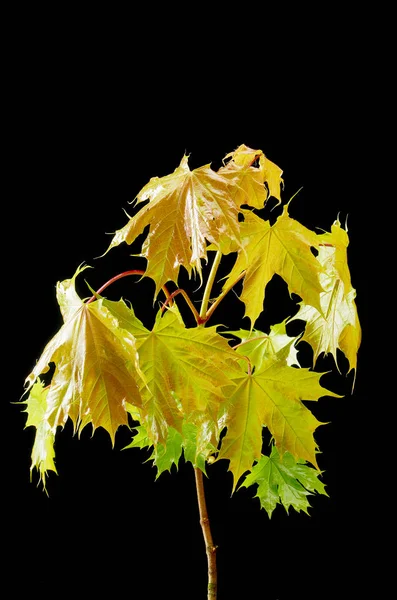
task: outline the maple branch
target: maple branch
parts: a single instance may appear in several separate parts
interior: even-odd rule
[[[179,288],[171,293],[167,298],[161,309],[162,313],[165,309],[168,303],[172,303],[173,298],[178,294],[182,294],[184,298],[191,310],[193,314],[198,325],[199,325],[205,322],[200,316],[198,312],[185,290]]]
[[[223,299],[240,280],[245,276],[246,272],[245,269],[234,282],[224,290],[212,305],[206,314],[206,322],[210,318],[215,310],[219,304]]]
[[[206,503],[203,478],[203,474],[201,470],[195,467],[194,469],[198,502],[200,518],[200,523],[206,548],[208,568],[208,600],[216,600],[217,596],[217,578],[216,555],[217,546],[214,545],[211,532],[210,525]]]
[[[93,296],[88,300],[86,304],[88,304],[94,301],[100,293],[113,283],[122,278],[132,275],[145,275],[145,271],[136,269],[132,270],[126,271],[115,276],[109,280],[99,288]],[[170,293],[165,285],[163,284],[162,289],[165,295],[166,295],[167,301],[170,301]],[[172,304],[172,298],[171,301]]]
[[[203,323],[204,323],[208,320],[206,314],[210,296],[215,278],[217,270],[219,266],[222,257],[222,253],[218,250],[215,256],[209,276],[207,282],[202,301],[200,313],[200,317],[204,320]]]

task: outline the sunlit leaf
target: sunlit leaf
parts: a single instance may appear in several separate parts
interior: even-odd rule
[[[219,436],[217,425],[214,421],[204,416],[196,415],[192,422],[187,422],[183,424],[184,448],[184,454],[187,461],[191,462],[193,466],[199,468],[206,474],[206,462],[211,454],[216,453]]]
[[[142,402],[139,390],[141,377],[137,368],[137,355],[134,337],[126,331],[120,332],[119,323],[104,305],[102,299],[88,304],[79,299],[75,291],[75,279],[80,270],[72,278],[57,285],[57,295],[65,321],[63,326],[47,345],[27,380],[28,387],[32,385],[39,375],[47,371],[51,363],[55,363],[55,370],[47,393],[45,418],[54,433],[58,425],[64,425],[69,416],[73,422],[75,431],[79,432],[90,422],[93,428],[102,427],[109,433],[113,443],[117,428],[128,423],[127,413],[125,409],[126,402],[139,406]]]
[[[121,230],[117,231],[111,243],[110,249],[124,241],[131,244],[141,232],[150,224],[149,232],[142,249],[142,255],[148,259],[148,265],[145,275],[152,278],[156,284],[156,294],[167,281],[177,281],[180,265],[184,266],[190,274],[194,268],[201,277],[201,259],[207,259],[207,241],[219,246],[224,237],[231,238],[239,247],[240,243],[240,232],[238,220],[238,206],[230,193],[231,183],[214,171],[207,165],[191,171],[188,166],[188,158],[184,156],[178,168],[171,174],[164,177],[153,177],[137,196],[137,203],[149,201]]]
[[[118,301],[113,312],[114,302],[106,301],[105,306],[115,315],[125,331],[134,334],[140,363],[144,376],[141,380],[140,392],[143,399],[141,415],[149,437],[154,444],[166,442],[170,426],[181,433],[183,420],[196,412],[208,413],[215,422],[219,405],[224,398],[225,390],[233,386],[232,379],[239,371],[235,355],[223,337],[217,333],[215,327],[188,329],[183,325],[175,312],[169,310],[162,316],[159,311],[152,331],[147,330],[135,316],[132,310]]]
[[[262,311],[265,297],[265,288],[276,273],[286,281],[290,293],[298,294],[302,299],[321,310],[320,301],[320,294],[323,290],[319,280],[319,274],[323,270],[320,264],[311,251],[311,247],[316,247],[320,244],[317,235],[290,217],[286,206],[284,211],[273,226],[250,211],[244,211],[245,222],[241,224],[241,233],[243,250],[239,251],[237,259],[224,285],[224,289],[234,282],[242,272],[246,272],[243,283],[243,288],[240,298],[245,304],[245,315],[254,323]]]
[[[318,448],[313,435],[316,428],[321,424],[307,407],[303,404],[302,400],[317,400],[324,395],[337,396],[320,385],[319,381],[322,375],[303,368],[297,369],[287,365],[288,348],[284,348],[278,354],[263,361],[261,367],[253,373],[240,377],[238,387],[225,405],[227,432],[223,439],[219,457],[230,460],[229,470],[234,474],[234,489],[240,477],[251,468],[252,464],[260,458],[262,443],[262,428],[267,426],[274,439],[281,456],[288,451],[297,459],[309,461],[318,469],[316,454]]]
[[[215,424],[203,419],[200,420],[198,425],[193,422],[183,422],[182,434],[170,426],[167,436],[163,443],[152,444],[150,439],[144,426],[137,426],[135,434],[131,442],[124,449],[136,448],[145,449],[151,449],[151,453],[145,462],[152,461],[157,470],[156,479],[165,471],[171,472],[173,464],[177,469],[183,452],[185,460],[191,462],[194,467],[199,467],[205,474],[205,464],[210,454],[216,451],[216,447],[212,444],[213,432]]]
[[[286,321],[270,327],[270,333],[268,334],[255,329],[251,331],[242,329],[234,331],[230,330],[223,332],[223,335],[233,335],[241,340],[240,344],[236,346],[236,352],[248,357],[255,368],[260,368],[265,359],[275,355],[283,348],[288,347],[289,351],[286,359],[289,366],[300,366],[297,357],[297,350],[295,344],[300,338],[300,336],[289,337],[286,332]]]
[[[36,430],[34,443],[32,451],[31,470],[35,468],[38,470],[40,478],[45,488],[45,477],[48,471],[52,470],[57,473],[54,461],[55,455],[54,447],[55,433],[46,419],[48,389],[45,389],[42,381],[38,380],[33,385],[30,390],[29,396],[25,402],[27,406],[25,410],[28,416],[25,427],[34,426]]]
[[[270,195],[274,197],[281,203],[280,191],[283,184],[282,175],[283,171],[274,163],[267,158],[262,150],[254,150],[243,144],[233,152],[226,155],[225,160],[230,159],[226,166],[219,171],[223,176],[234,177],[237,194],[243,194],[241,204],[247,204],[255,208],[261,209]],[[252,164],[256,161],[259,163],[257,168]],[[267,189],[264,186],[266,183]]]
[[[346,252],[348,241],[347,232],[340,227],[339,221],[335,221],[332,227],[332,232],[318,236],[323,243],[319,248],[317,259],[324,269],[319,278],[324,291],[320,294],[321,312],[313,306],[302,301],[298,312],[290,321],[298,319],[306,321],[306,327],[302,340],[312,345],[315,362],[321,353],[331,354],[337,362],[337,348],[341,349],[349,360],[350,370],[356,369],[357,361],[357,354],[361,340],[361,330],[355,302],[356,293],[351,284]]]

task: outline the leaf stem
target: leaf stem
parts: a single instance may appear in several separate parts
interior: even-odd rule
[[[208,600],[216,600],[217,596],[217,586],[216,547],[213,542],[207,508],[204,489],[203,474],[201,470],[195,467],[194,469],[200,518],[200,523],[206,548],[208,568]]]
[[[200,316],[198,312],[185,290],[179,288],[171,293],[167,298],[161,309],[162,313],[168,304],[172,303],[173,298],[178,294],[182,294],[186,302],[190,308],[196,320],[197,324],[201,324],[206,321],[204,320]]]
[[[247,373],[250,377],[252,374],[252,364],[250,360],[247,356],[243,355],[239,355],[238,358],[239,360],[240,358],[246,360],[248,365],[248,369]]]
[[[206,313],[206,320],[210,320],[209,319],[219,304],[223,299],[240,280],[245,276],[246,272],[245,269],[234,282],[225,289],[211,306],[209,310]]]
[[[95,301],[96,297],[109,286],[116,281],[127,276],[134,275],[146,275],[144,270],[133,269],[133,270],[126,271],[115,276],[109,280],[104,284],[97,290],[96,295],[94,295],[88,300],[86,304],[88,304]],[[172,296],[165,285],[161,287],[168,301],[170,301],[170,296]],[[171,301],[172,303],[172,298]]]
[[[259,336],[248,339],[245,340],[233,346],[232,345],[232,349],[235,349],[241,346],[251,342],[269,338],[269,335],[264,334],[264,335]]]
[[[208,279],[206,285],[202,301],[200,313],[200,316],[204,323],[207,319],[207,309],[212,289],[215,279],[217,270],[219,266],[222,257],[222,253],[218,250],[216,253]]]

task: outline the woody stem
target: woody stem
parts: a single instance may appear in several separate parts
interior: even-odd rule
[[[217,596],[217,577],[216,554],[216,547],[213,542],[207,509],[204,490],[203,474],[201,470],[195,467],[194,469],[198,502],[200,518],[200,522],[206,549],[208,568],[208,585],[207,587],[208,593],[207,600],[216,600]]]

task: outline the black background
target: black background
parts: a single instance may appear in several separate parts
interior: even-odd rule
[[[360,457],[370,442],[365,412],[370,399],[366,335],[367,317],[366,232],[369,225],[363,205],[367,176],[366,135],[357,105],[360,94],[360,73],[350,62],[330,60],[321,74],[306,60],[293,63],[282,93],[279,86],[257,87],[265,79],[258,56],[240,81],[216,65],[213,57],[185,71],[177,54],[164,65],[159,51],[154,62],[143,66],[136,56],[121,67],[116,55],[88,47],[73,54],[71,43],[62,49],[36,40],[32,51],[25,50],[13,78],[8,126],[11,132],[7,158],[12,185],[7,196],[9,244],[3,250],[6,274],[5,320],[8,324],[6,393],[2,404],[5,444],[2,481],[7,554],[4,565],[16,595],[28,586],[47,597],[53,589],[100,597],[105,590],[126,597],[204,599],[207,563],[199,524],[192,467],[182,462],[179,472],[165,473],[155,482],[155,470],[140,450],[119,451],[131,438],[126,427],[118,432],[114,450],[107,435],[99,429],[91,439],[88,427],[79,440],[72,437],[69,425],[56,438],[58,475],[49,475],[47,495],[29,479],[30,453],[34,435],[33,428],[23,429],[26,418],[18,404],[25,380],[47,342],[62,324],[55,298],[55,282],[70,277],[83,261],[95,267],[86,276],[94,289],[126,268],[141,268],[144,262],[130,257],[131,249],[124,244],[98,260],[109,244],[110,233],[124,225],[130,202],[151,176],[173,172],[185,152],[190,154],[191,169],[210,162],[217,168],[223,156],[243,143],[261,150],[284,170],[284,202],[302,187],[289,212],[305,226],[329,229],[339,212],[343,224],[347,215],[350,239],[349,262],[364,334],[354,395],[350,395],[352,376],[338,375],[331,358],[318,361],[317,370],[331,372],[322,383],[345,397],[341,399],[324,398],[311,408],[319,420],[330,421],[315,434],[322,451],[319,462],[330,497],[312,496],[311,517],[278,507],[270,521],[250,489],[231,494],[231,478],[224,461],[209,468],[206,488],[214,538],[218,546],[219,598],[318,598],[330,591],[356,589],[362,563],[368,556],[368,524],[365,509],[358,499],[364,465]],[[123,280],[110,288],[108,298],[130,297],[138,315],[150,325],[153,284]],[[284,319],[291,306],[286,289],[276,280],[270,290],[281,296],[270,300],[260,326]],[[212,320],[239,327],[244,307],[231,293]],[[206,70],[212,74],[211,83],[205,79]]]

